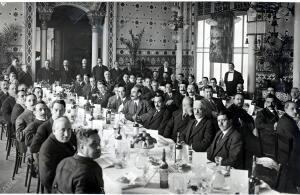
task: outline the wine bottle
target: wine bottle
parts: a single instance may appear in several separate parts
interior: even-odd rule
[[[180,132],[177,132],[177,138],[175,146],[175,163],[181,161],[182,159],[182,153],[183,147],[181,143],[180,142]]]
[[[111,110],[109,109],[107,109],[106,116],[106,124],[111,124]]]
[[[256,158],[257,157],[253,156],[252,166],[252,170],[251,175],[249,179],[249,194],[258,194],[259,192],[259,186],[260,182],[258,178],[256,176]]]
[[[133,131],[134,135],[137,135],[135,136],[139,135],[139,125],[135,120],[133,126]]]
[[[192,145],[191,145],[189,146],[188,147],[188,162],[191,166],[193,159],[193,152]]]
[[[161,163],[159,172],[160,174],[160,188],[168,188],[168,165],[166,161],[166,154],[165,149],[163,149],[162,158],[162,163]]]

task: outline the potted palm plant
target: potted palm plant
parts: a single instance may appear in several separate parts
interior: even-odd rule
[[[17,24],[13,23],[9,24],[4,25],[4,26],[0,32],[0,63],[1,65],[9,63],[8,62],[8,60],[10,56],[9,50],[8,50],[11,44],[11,43],[15,38],[17,31],[18,33],[19,28]]]

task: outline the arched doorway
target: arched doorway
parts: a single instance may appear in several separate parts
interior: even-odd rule
[[[47,59],[51,60],[52,67],[58,70],[62,68],[62,63],[64,59],[69,60],[70,68],[76,71],[81,65],[81,59],[85,57],[88,61],[89,66],[90,62],[92,50],[92,37],[91,26],[88,19],[86,11],[74,6],[70,5],[61,5],[54,8],[51,18],[47,23]],[[41,26],[40,20],[37,20],[37,27]],[[37,71],[39,68],[37,64]]]

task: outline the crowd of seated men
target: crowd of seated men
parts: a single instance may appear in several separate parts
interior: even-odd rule
[[[120,69],[116,61],[112,70],[101,64],[102,60],[98,58],[98,64],[92,69],[91,73],[83,66],[79,73],[74,76],[75,82],[70,78],[67,82],[72,83],[72,91],[79,96],[83,96],[96,104],[100,104],[104,108],[108,108],[115,112],[122,112],[127,120],[138,122],[146,128],[156,130],[161,135],[172,140],[190,145],[197,152],[207,152],[207,158],[214,162],[216,156],[223,157],[222,165],[247,170],[251,170],[251,158],[254,154],[259,157],[270,157],[283,166],[278,191],[296,193],[300,182],[300,150],[299,111],[300,102],[298,88],[293,88],[290,93],[291,100],[282,102],[276,98],[274,88],[269,87],[266,96],[260,99],[257,103],[263,110],[258,111],[255,118],[249,114],[243,107],[245,97],[250,97],[243,87],[243,79],[240,74],[234,70],[234,65],[230,64],[230,69],[225,76],[226,89],[230,89],[229,93],[217,84],[217,79],[203,77],[201,86],[197,84],[193,75],[189,75],[187,79],[181,74],[175,75],[166,61],[158,71],[144,73],[131,69],[130,65],[124,70]],[[71,130],[70,120],[64,116],[66,104],[64,100],[55,100],[49,108],[42,99],[43,93],[41,88],[26,84],[10,73],[8,78],[1,82],[0,102],[2,119],[8,124],[8,129],[24,148],[28,148],[37,167],[41,182],[48,193],[104,193],[102,173],[102,168],[93,160],[99,157],[101,152],[100,139],[96,131],[88,129],[79,130],[76,136]],[[289,140],[294,146],[287,149],[290,155],[281,157],[276,148],[280,147],[281,142],[277,142],[279,136]],[[52,74],[44,73],[50,70],[49,61],[45,61],[45,67],[39,71],[45,76],[39,77],[49,82]],[[225,107],[221,99],[232,97],[232,104]],[[64,68],[68,70],[68,61],[63,61]],[[278,116],[281,109],[284,113],[282,117]],[[176,138],[179,132],[179,140]]]

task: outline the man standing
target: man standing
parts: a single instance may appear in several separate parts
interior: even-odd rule
[[[103,178],[102,169],[95,160],[100,157],[101,153],[100,142],[100,138],[97,130],[87,129],[88,130],[82,129],[77,132],[77,154],[71,157],[68,157],[61,161],[57,167],[56,172],[55,178],[53,184],[53,193],[80,194],[104,194],[104,183]]]
[[[97,81],[103,81],[104,79],[104,72],[109,70],[108,69],[108,68],[102,64],[102,59],[100,58],[97,59],[97,64],[93,69],[92,73],[97,83]]]
[[[112,79],[117,83],[118,83],[122,80],[123,72],[119,67],[119,64],[116,60],[114,63],[114,68],[110,71]]]
[[[79,74],[83,77],[84,74],[91,75],[91,72],[89,66],[87,64],[87,59],[83,58],[82,60],[82,64],[77,73],[78,74]]]
[[[54,121],[52,129],[52,133],[42,145],[39,154],[39,174],[42,186],[44,185],[46,193],[51,193],[52,186],[57,166],[64,158],[74,155],[76,147],[72,145],[70,141],[71,135],[71,125],[67,117],[60,117]]]
[[[234,69],[234,65],[233,63],[229,63],[229,71],[225,73],[225,77],[224,80],[226,87],[226,91],[228,96],[233,96],[235,94],[237,85],[239,83],[243,84],[244,82],[243,78],[241,73],[235,70]]]
[[[59,79],[62,85],[63,84],[70,84],[73,79],[73,73],[69,66],[69,62],[68,60],[64,60],[63,63],[63,67],[60,73],[60,77]]]
[[[162,67],[160,67],[158,71],[159,75],[159,79],[162,79],[163,77],[163,73],[167,73],[168,76],[172,74],[173,72],[172,68],[169,67],[169,62],[167,61],[165,61]]]
[[[6,74],[8,74],[8,75],[12,72],[16,73],[14,74],[16,75],[18,74],[18,70],[16,69],[18,69],[18,65],[19,61],[18,58],[14,57],[12,57],[12,61],[10,66],[8,66],[6,70]]]
[[[33,82],[32,77],[28,70],[28,66],[25,64],[24,64],[21,66],[21,70],[18,74],[18,78],[19,84],[24,84],[28,87],[32,86]]]
[[[135,86],[131,90],[131,100],[125,103],[123,112],[125,116],[126,119],[132,121],[136,121],[137,116],[139,116],[148,112],[152,109],[151,108],[149,104],[146,100],[143,100],[139,97],[141,97],[141,89]]]
[[[49,83],[50,84],[52,84],[55,80],[56,76],[55,75],[55,70],[50,67],[50,60],[46,60],[44,66],[45,67],[42,67],[39,71],[37,75],[37,80],[38,82],[43,81],[45,81]]]
[[[232,124],[232,118],[230,112],[226,111],[221,111],[218,116],[217,118],[219,127],[221,131],[218,132],[215,137],[212,143],[208,149],[207,152],[207,157],[209,161],[215,162],[215,156],[222,157],[221,165],[224,166],[229,166],[240,169],[243,165],[242,152],[243,145],[243,141],[239,132],[235,129],[234,128]]]

